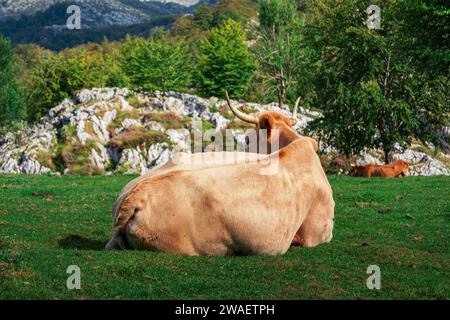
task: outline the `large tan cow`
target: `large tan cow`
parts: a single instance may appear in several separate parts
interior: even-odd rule
[[[260,174],[267,162],[261,160],[250,163],[240,163],[217,166],[196,167],[192,169],[173,169],[140,181],[122,199],[115,219],[113,236],[106,248],[133,248],[196,255],[230,255],[237,254],[260,255],[274,255],[286,253],[296,233],[302,245],[308,247],[331,241],[334,216],[334,203],[331,189],[316,153],[317,143],[312,138],[300,137],[292,143],[275,153],[265,156],[270,162],[279,160],[278,172],[274,175],[266,175]]]
[[[257,115],[248,115],[235,108],[230,100],[227,91],[225,94],[228,107],[239,120],[256,125],[256,138],[265,137],[263,142],[256,141],[256,145],[267,145],[261,149],[253,150],[263,152],[266,154],[284,147],[301,136],[291,127],[297,123],[297,112],[300,101],[299,97],[295,103],[292,120],[280,113],[271,111],[262,112]],[[260,155],[250,152],[230,152],[225,151],[221,152],[207,152],[190,154],[190,153],[179,152],[174,157],[163,166],[156,168],[145,174],[129,182],[122,190],[113,208],[113,219],[118,206],[122,200],[124,195],[140,181],[156,174],[159,174],[175,168],[183,169],[187,166],[191,169],[195,166],[211,165],[212,166],[226,164],[239,163],[258,160]],[[259,135],[260,130],[266,130],[266,135]]]

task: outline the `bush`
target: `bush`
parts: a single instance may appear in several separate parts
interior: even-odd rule
[[[184,118],[176,113],[174,112],[151,112],[144,115],[144,119],[148,121],[155,121],[161,124],[164,128],[169,129],[176,129],[187,128],[189,124],[190,119],[188,117]]]
[[[122,67],[125,73],[130,80],[132,87],[153,91],[157,90],[165,92],[173,90],[176,91],[185,90],[190,86],[191,70],[191,58],[184,41],[168,42],[167,40],[155,39],[132,38],[128,37],[125,42],[122,52]]]
[[[120,150],[137,147],[145,144],[149,146],[158,143],[167,142],[167,136],[163,132],[152,130],[146,131],[142,128],[132,128],[112,138],[107,145],[112,148],[116,148]]]

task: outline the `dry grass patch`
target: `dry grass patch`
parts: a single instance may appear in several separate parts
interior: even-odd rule
[[[174,112],[149,112],[144,115],[144,119],[147,121],[154,121],[160,123],[164,128],[169,129],[177,129],[186,128],[189,126],[190,118],[181,116]]]
[[[112,148],[116,148],[121,150],[129,148],[133,148],[144,144],[149,145],[157,143],[168,142],[167,135],[162,132],[158,131],[152,130],[145,131],[144,129],[139,127],[135,127],[128,130],[116,136],[109,141],[108,146]]]

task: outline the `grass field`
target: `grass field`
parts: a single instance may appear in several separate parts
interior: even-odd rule
[[[133,176],[87,177],[66,176],[60,177],[10,175],[0,175],[0,299],[87,299],[91,298],[175,299],[313,299],[321,298],[354,299],[450,299],[450,240],[449,236],[450,206],[450,177],[411,177],[396,179],[362,179],[346,177],[330,177],[336,203],[334,238],[331,243],[308,249],[292,248],[282,257],[189,257],[149,252],[125,251],[108,252],[103,250],[111,231],[111,206],[120,190]],[[370,290],[366,287],[367,267],[374,264],[381,268],[381,290]],[[81,269],[81,290],[66,289],[67,269],[68,265],[78,265]]]

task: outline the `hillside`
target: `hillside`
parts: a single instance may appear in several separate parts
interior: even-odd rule
[[[67,30],[66,25],[68,15],[66,11],[68,6],[75,3],[64,0],[53,0],[49,1],[39,0],[0,0],[0,33],[11,39],[14,44],[27,43],[35,43],[50,49],[57,50],[92,41],[99,42],[105,37],[114,40],[122,39],[127,33],[146,36],[152,28],[158,26],[167,27],[171,25],[178,16],[192,12],[196,5],[207,2],[212,4],[216,1],[198,0],[149,1],[131,0],[87,0],[74,2],[81,8],[81,30]]]
[[[42,174],[46,173],[92,175],[113,174],[143,174],[155,167],[165,164],[177,151],[192,152],[191,134],[194,130],[192,120],[195,116],[200,118],[203,132],[210,130],[223,132],[226,128],[232,131],[235,148],[245,149],[245,130],[252,127],[234,118],[226,106],[225,101],[215,98],[205,99],[184,93],[168,92],[164,97],[161,93],[151,94],[136,93],[126,88],[105,88],[80,91],[72,100],[66,99],[52,110],[35,125],[17,132],[10,132],[0,138],[0,173],[13,173]],[[438,161],[430,151],[433,147],[416,144],[405,150],[396,149],[392,159],[409,161],[411,175],[450,175],[448,154],[437,153]],[[325,145],[321,145],[322,160],[325,168],[329,173],[346,174],[350,165],[349,161],[354,161],[360,164],[381,162],[382,154],[376,150],[371,150],[345,162],[336,158],[336,151]],[[266,110],[274,110],[292,116],[286,105],[282,110],[277,104],[263,105],[247,102],[245,111],[254,113]],[[301,108],[298,122],[295,128],[300,134],[308,122],[322,114]],[[204,142],[204,147],[211,143]]]

